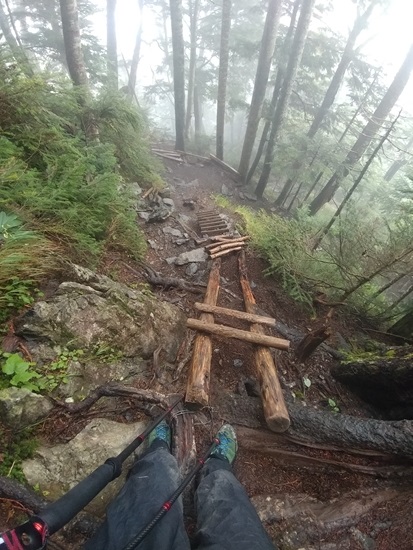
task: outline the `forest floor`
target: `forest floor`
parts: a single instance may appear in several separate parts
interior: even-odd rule
[[[411,480],[392,478],[386,479],[322,465],[297,466],[286,457],[283,462],[266,454],[248,450],[240,439],[240,448],[234,471],[251,498],[259,495],[287,497],[300,504],[310,497],[328,505],[330,510],[343,498],[365,503],[369,496],[389,488],[400,491],[396,498],[376,504],[365,514],[359,514],[357,507],[353,508],[354,520],[319,533],[303,540],[303,534],[291,529],[291,522],[284,520],[265,525],[270,535],[282,549],[361,550],[412,550],[411,512],[413,503],[413,486]],[[188,157],[186,163],[165,160],[165,175],[176,210],[165,222],[152,224],[139,221],[150,245],[145,262],[164,276],[178,277],[190,282],[208,282],[209,264],[205,263],[191,278],[186,273],[187,266],[170,265],[164,260],[196,247],[193,240],[178,247],[162,229],[167,225],[185,233],[177,219],[184,214],[188,226],[198,234],[197,213],[203,210],[213,210],[224,213],[238,223],[237,216],[217,206],[213,196],[221,193],[223,184],[231,195],[230,200],[254,208],[270,208],[268,203],[251,201],[240,196],[240,190],[227,172],[211,162]],[[293,399],[293,392],[299,395],[298,399],[309,407],[329,410],[328,398],[334,400],[342,413],[364,417],[379,417],[378,413],[359,399],[330,375],[330,369],[336,360],[325,350],[319,348],[305,364],[297,362],[293,352],[276,352],[275,359],[284,393],[288,399]],[[225,405],[227,395],[245,392],[245,382],[255,378],[253,366],[253,346],[243,342],[214,336],[210,390],[210,408],[195,415],[195,424],[198,454],[203,451],[221,423],[228,420],[228,409]],[[318,326],[327,314],[327,309],[319,305],[316,314],[290,298],[276,279],[264,276],[266,264],[253,250],[247,249],[247,270],[258,307],[288,327],[304,334]],[[244,307],[238,273],[238,255],[231,254],[222,258],[220,291],[217,305],[243,311]],[[111,251],[103,258],[99,271],[128,284],[146,281],[144,277],[136,277],[136,271],[143,273],[139,266],[119,251]],[[337,313],[333,321],[333,334],[327,344],[336,349],[371,336],[368,332],[363,332],[358,321]],[[203,293],[198,295],[171,288],[158,287],[153,290],[159,298],[173,303],[183,310],[188,317],[198,317],[193,303],[203,300]],[[172,372],[155,378],[150,376],[141,386],[167,393],[185,392],[189,361],[177,380]],[[312,457],[366,464],[375,463],[367,458],[351,457],[336,450],[312,449],[305,451]],[[73,425],[73,436],[89,420],[89,416]],[[265,428],[264,418],[254,418],[251,425]],[[52,440],[54,430],[46,423],[45,429]],[[195,209],[182,204],[189,199],[194,201]],[[54,419],[55,430],[61,431],[63,425]],[[311,380],[311,387],[305,388],[303,378]],[[112,410],[112,419],[118,419],[118,415]],[[232,411],[231,418],[236,417],[237,411]],[[189,518],[188,527],[194,526]],[[297,516],[295,526],[301,522]]]

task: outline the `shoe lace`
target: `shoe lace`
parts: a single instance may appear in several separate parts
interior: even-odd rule
[[[166,439],[168,434],[168,428],[165,424],[161,424],[157,426],[156,430],[156,434],[158,438]]]
[[[217,448],[218,451],[225,455],[228,451],[231,443],[231,440],[226,434],[222,433],[224,434],[220,434],[219,439],[220,442]]]

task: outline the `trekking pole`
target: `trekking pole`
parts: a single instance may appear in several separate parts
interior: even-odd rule
[[[212,452],[220,442],[218,438],[214,438],[213,442],[205,454],[197,460],[197,463],[184,479],[176,490],[166,502],[161,507],[154,517],[135,537],[123,550],[135,550],[160,520],[170,510],[172,506],[195,476],[202,468]]]
[[[48,537],[60,529],[82,510],[108,483],[119,477],[122,471],[122,464],[130,454],[140,446],[149,434],[183,399],[182,395],[165,411],[155,419],[152,423],[117,456],[108,459],[88,476],[59,499],[21,525],[12,530],[0,534],[0,550],[40,550],[44,548]]]

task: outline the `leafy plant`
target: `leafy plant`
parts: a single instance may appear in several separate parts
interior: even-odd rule
[[[2,353],[3,356],[6,360],[1,367],[2,373],[8,377],[9,385],[21,388],[25,388],[31,391],[40,391],[40,386],[33,381],[40,379],[41,375],[31,368],[36,364],[34,363],[25,361],[18,353]]]
[[[338,405],[334,399],[330,398],[328,398],[327,403],[328,401],[328,405],[331,411],[335,413],[339,413],[340,411],[340,409]]]

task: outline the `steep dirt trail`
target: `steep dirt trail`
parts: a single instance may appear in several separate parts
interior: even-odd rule
[[[292,510],[297,509],[297,514],[292,513],[289,521],[273,520],[266,524],[269,532],[283,549],[324,548],[331,550],[373,548],[379,550],[391,550],[396,539],[399,550],[412,550],[413,537],[403,525],[413,501],[410,495],[401,495],[389,502],[379,500],[364,508],[358,504],[362,495],[365,501],[398,482],[379,480],[374,477],[338,469],[296,466],[286,458],[281,462],[267,455],[250,451],[240,439],[240,450],[235,469],[237,475],[257,504],[263,518],[272,516],[265,513],[263,504],[270,495],[281,495],[284,503],[292,499]],[[165,175],[176,209],[173,215],[161,224],[141,223],[151,247],[146,261],[164,276],[180,277],[188,281],[207,282],[210,264],[201,264],[197,272],[189,275],[186,267],[167,264],[166,259],[197,247],[192,239],[182,245],[174,244],[174,238],[163,230],[166,226],[185,232],[178,220],[184,220],[186,225],[199,234],[197,211],[213,210],[229,216],[234,226],[242,222],[237,216],[217,206],[213,196],[224,192],[233,201],[254,208],[268,208],[268,203],[256,203],[246,198],[226,171],[213,163],[187,156],[187,162],[182,164],[164,159]],[[200,447],[229,416],[236,418],[239,411],[228,409],[228,394],[246,395],[254,391],[253,349],[251,345],[214,336],[211,371],[210,408],[197,415],[195,424]],[[274,354],[286,399],[291,401],[293,392],[308,405],[328,410],[328,397],[335,400],[341,412],[358,416],[369,416],[375,413],[330,376],[329,370],[334,360],[327,352],[320,350],[303,365],[295,361],[293,352]],[[265,264],[251,248],[247,253],[247,264],[249,276],[258,305],[264,312],[292,329],[305,333],[320,321],[311,317],[311,313],[288,297],[277,281],[264,276]],[[244,309],[238,274],[237,254],[232,254],[223,258],[221,270],[221,289],[217,305],[233,309]],[[309,517],[318,518],[314,509],[303,512],[296,503],[316,499],[324,503],[338,500],[329,510],[336,508],[342,521],[333,522],[322,532],[314,533],[314,529],[304,527]],[[163,300],[171,301],[183,309],[188,316],[198,317],[193,305],[195,301],[202,301],[203,295],[198,296],[173,289],[156,289]],[[349,339],[357,332],[353,324],[345,319],[335,322],[335,333],[330,344],[335,346],[342,335]],[[311,456],[333,460],[338,458],[334,451],[312,450]],[[188,363],[175,383],[176,391],[185,391]],[[351,521],[341,507],[349,500],[352,494],[356,503],[351,509]],[[265,427],[263,417],[247,419],[246,425]],[[313,382],[308,390],[303,384],[304,376]],[[194,201],[194,208],[183,205],[188,201]],[[158,379],[159,389],[165,389],[163,381]],[[320,319],[325,315],[326,311],[318,311]],[[355,457],[348,460],[357,464]],[[241,321],[238,328],[245,328]],[[284,336],[272,331],[275,336]]]

